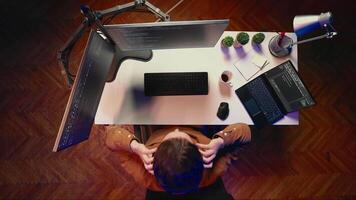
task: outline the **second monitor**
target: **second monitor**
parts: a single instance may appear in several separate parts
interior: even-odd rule
[[[227,18],[222,20],[209,20],[187,21],[176,21],[170,22],[148,23],[128,24],[114,25],[107,25],[105,27],[112,37],[116,44],[118,44],[122,50],[133,50],[156,49],[166,49],[187,48],[214,47],[218,40],[228,25],[229,21]]]

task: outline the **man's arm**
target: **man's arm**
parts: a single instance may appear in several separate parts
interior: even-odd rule
[[[131,142],[135,140],[138,141],[138,138],[131,132],[125,129],[118,126],[107,126],[106,129],[106,138],[105,142],[108,148],[113,151],[121,150],[125,150],[131,152],[133,152],[130,146]]]
[[[247,124],[239,123],[237,124],[233,124],[228,126],[223,130],[217,133],[212,137],[215,138],[222,138],[223,140],[224,145],[229,145],[239,141],[240,144],[244,144],[247,143],[251,141],[251,131],[248,125]]]
[[[225,145],[229,145],[238,142],[242,144],[247,143],[251,141],[251,132],[249,126],[245,124],[238,124],[228,125],[225,129],[215,134],[211,142],[207,145],[198,144],[199,150],[203,154],[204,166],[207,168],[213,167],[212,171],[207,171],[208,175],[204,176],[204,178],[201,183],[202,186],[207,186],[213,183],[223,172],[227,170],[228,167],[231,163],[232,156],[230,154],[224,155],[220,157],[216,161],[215,157],[219,149],[223,148]],[[215,160],[213,165],[214,158]]]
[[[145,168],[149,173],[153,174],[153,154],[156,150],[156,148],[152,149],[148,149],[145,145],[139,142],[138,141],[134,134],[127,130],[117,126],[110,126],[106,128],[107,135],[106,136],[106,144],[111,151],[124,150],[137,154],[141,159]]]
[[[251,132],[249,126],[245,124],[239,123],[240,124],[235,124],[227,126],[225,129],[215,134],[209,144],[203,144],[197,143],[196,145],[198,146],[199,150],[203,157],[204,165],[204,167],[208,168],[212,167],[213,163],[212,162],[215,158],[219,150],[220,149],[224,147],[225,145],[229,145],[234,143],[237,142],[241,144],[244,144],[251,141]]]

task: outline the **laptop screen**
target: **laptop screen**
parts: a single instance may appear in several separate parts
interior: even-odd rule
[[[290,61],[286,61],[288,62],[283,63],[275,68],[265,73],[265,76],[268,80],[273,89],[279,98],[284,107],[287,112],[292,112],[300,109],[301,108],[310,106],[315,104],[315,103],[310,94],[299,77],[293,65]]]

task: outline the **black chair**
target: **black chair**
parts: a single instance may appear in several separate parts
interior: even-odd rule
[[[152,129],[150,125],[134,125],[134,135],[139,139],[141,143],[145,144],[149,137],[152,131]]]
[[[201,188],[197,191],[185,194],[177,195],[173,195],[169,193],[165,192],[162,192],[152,191],[148,189],[146,191],[146,200],[196,200],[200,199],[209,200],[232,200],[234,199],[226,190],[224,186],[223,182],[221,178],[218,178],[216,182],[213,184],[209,186],[202,188]]]

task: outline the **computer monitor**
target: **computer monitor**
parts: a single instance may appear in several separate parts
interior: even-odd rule
[[[84,140],[88,139],[100,100],[102,92],[104,88],[107,76],[112,65],[115,53],[115,46],[110,44],[106,41],[96,32],[91,32],[88,39],[87,45],[82,58],[80,65],[66,108],[54,146],[53,151],[59,151]]]
[[[148,23],[128,24],[112,25],[106,25],[105,28],[111,36],[115,43],[119,45],[122,50],[133,50],[156,49],[165,49],[188,48],[211,47],[215,46],[220,37],[228,25],[229,21],[227,18],[223,20],[209,20],[187,21],[176,21],[170,22]]]
[[[206,21],[172,22],[147,23],[143,24],[119,25],[105,26],[106,30],[114,40],[116,46],[108,43],[103,37],[96,32],[91,32],[87,44],[73,87],[69,99],[56,140],[53,151],[59,151],[89,138],[90,132],[106,81],[115,78],[121,62],[125,59],[134,58],[137,53],[148,52],[144,50],[157,49],[186,48],[199,47],[213,47],[217,42],[228,24],[228,20],[210,20]]]

